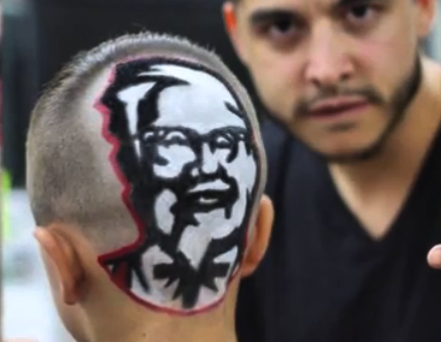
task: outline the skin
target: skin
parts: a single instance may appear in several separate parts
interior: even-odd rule
[[[153,341],[205,341],[207,336],[212,336],[215,341],[226,341],[235,342],[234,318],[236,295],[240,278],[252,274],[262,259],[268,244],[273,218],[272,202],[264,195],[259,207],[254,236],[246,253],[240,271],[240,277],[233,281],[224,302],[218,308],[200,315],[186,317],[174,316],[151,311],[133,302],[112,284],[105,273],[96,262],[96,254],[88,241],[75,231],[75,227],[59,223],[55,223],[47,227],[38,227],[35,231],[34,235],[40,246],[54,300],[60,317],[68,330],[77,342],[124,342]]]
[[[373,239],[381,239],[387,235],[390,226],[403,205],[441,121],[441,66],[425,57],[419,50],[419,42],[430,33],[435,11],[436,0],[241,0],[236,4],[225,2],[223,13],[227,31],[239,56],[250,72],[262,101],[273,116],[288,128],[290,132],[328,161],[330,173],[341,196],[350,210],[354,213]],[[330,101],[351,102],[351,109],[333,116],[317,109],[324,105],[331,110]],[[430,266],[441,268],[441,246],[427,255]]]

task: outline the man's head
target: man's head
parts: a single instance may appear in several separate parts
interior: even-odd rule
[[[182,316],[225,311],[225,302],[234,303],[235,289],[230,288],[236,274],[247,275],[257,266],[266,248],[272,217],[271,204],[261,196],[266,178],[265,159],[253,107],[245,90],[216,55],[180,39],[141,33],[107,42],[73,60],[40,99],[33,113],[27,146],[28,188],[32,207],[39,229],[36,235],[43,249],[56,300],[70,330],[82,333],[97,326],[96,311],[105,308],[107,318],[131,307],[142,314],[159,315],[165,313]],[[82,309],[93,322],[85,323],[80,314],[74,313],[62,301]],[[84,295],[85,287],[96,289]]]
[[[143,58],[118,64],[109,86],[97,104],[108,124],[103,129],[109,131],[108,141],[116,148],[116,169],[121,169],[124,176],[124,185],[130,193],[130,201],[134,208],[142,237],[131,249],[101,257],[101,262],[107,265],[112,262],[111,274],[115,276],[128,254],[138,254],[146,266],[145,280],[129,275],[121,285],[139,300],[156,307],[188,312],[205,309],[217,303],[223,296],[228,282],[235,272],[242,255],[249,218],[262,173],[259,166],[261,162],[258,147],[253,140],[252,126],[243,106],[232,88],[216,73],[195,63],[164,58]],[[156,262],[160,254],[162,263]]]
[[[270,111],[279,119],[301,140],[318,152],[331,160],[355,160],[368,157],[375,154],[400,121],[418,89],[421,76],[419,42],[429,33],[434,14],[435,0],[237,0],[224,5],[224,15],[227,27],[237,52],[250,71],[262,99]]]

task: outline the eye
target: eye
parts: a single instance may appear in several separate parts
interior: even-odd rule
[[[227,134],[223,133],[221,134],[217,134],[212,141],[212,147],[218,149],[227,149],[231,148],[232,140],[232,138]]]
[[[151,132],[148,132],[144,133],[143,138],[144,141],[150,141],[154,138],[155,134],[156,133],[149,131]]]
[[[270,27],[272,31],[273,32],[277,34],[285,34],[290,33],[293,29],[293,23],[291,19],[289,18],[281,18],[277,20],[270,26]]]
[[[294,40],[297,36],[298,32],[297,28],[293,24],[293,23],[288,20],[281,20],[274,23],[269,26],[266,33],[268,38],[275,43],[279,43],[280,44],[289,42]]]
[[[346,22],[355,27],[364,27],[373,23],[377,19],[379,12],[379,8],[374,6],[371,4],[359,4],[351,7],[346,10],[344,14]]]
[[[184,145],[188,144],[188,140],[185,134],[181,132],[175,131],[167,133],[163,139],[163,143],[164,142],[168,144],[180,144]]]
[[[284,47],[291,44],[295,42],[299,39],[301,35],[304,30],[304,25],[299,21],[294,19],[292,15],[281,15],[274,16],[274,17],[264,22],[257,25],[256,28],[257,33],[262,37],[268,40],[270,43],[280,47]]]
[[[229,141],[223,136],[220,136],[216,138],[215,142],[217,146],[225,146],[229,145]]]

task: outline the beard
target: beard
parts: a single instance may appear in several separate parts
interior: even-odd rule
[[[384,108],[388,108],[390,117],[386,126],[373,143],[366,147],[350,153],[340,154],[328,154],[313,150],[328,162],[333,163],[351,163],[369,160],[373,158],[379,154],[391,135],[399,125],[405,116],[407,109],[417,94],[421,84],[422,76],[422,62],[419,54],[417,54],[413,67],[410,71],[399,84],[393,94],[390,101],[386,101],[381,94],[371,87],[355,91],[348,91],[340,93],[334,89],[326,91],[326,96],[345,95],[356,95],[364,97],[370,103]],[[310,105],[311,101],[299,103],[295,110],[296,116],[300,116],[307,112]],[[351,128],[343,125],[333,129],[336,131],[343,131]],[[320,99],[324,97],[322,93]],[[310,147],[309,144],[305,144]]]

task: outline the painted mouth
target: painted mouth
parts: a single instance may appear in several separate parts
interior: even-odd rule
[[[224,207],[228,200],[231,196],[231,186],[220,180],[213,181],[201,183],[197,185],[189,190],[187,196],[187,200],[195,206],[198,206],[205,209],[209,208],[213,209],[221,207]]]
[[[188,195],[188,200],[196,205],[213,207],[216,206],[222,207],[224,202],[228,199],[229,195],[229,190],[206,190],[202,191],[194,192]]]

